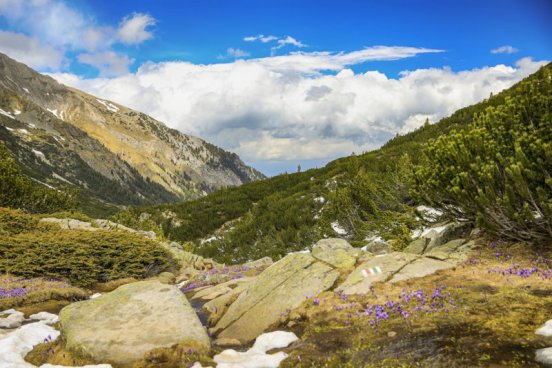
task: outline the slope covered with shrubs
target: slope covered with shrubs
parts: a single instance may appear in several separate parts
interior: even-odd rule
[[[131,277],[138,279],[156,275],[161,272],[174,270],[177,262],[158,244],[140,235],[119,231],[107,231],[61,230],[58,225],[39,223],[38,217],[15,210],[0,208],[0,273],[6,273],[23,277],[42,277],[66,280],[75,285],[87,287],[97,283]]]
[[[552,238],[552,68],[543,68],[533,77],[521,82],[517,87],[519,93],[515,97],[507,96],[502,104],[490,107],[475,116],[474,121],[465,129],[460,131],[454,130],[429,143],[424,151],[423,160],[415,169],[413,189],[418,198],[431,205],[444,211],[452,216],[476,220],[483,226],[497,234],[519,240],[543,240]]]
[[[423,203],[445,209],[446,215],[472,219],[478,218],[483,226],[512,237],[523,227],[526,241],[550,232],[550,138],[551,134],[550,107],[552,63],[516,85],[475,105],[464,108],[434,124],[426,124],[414,132],[396,137],[377,150],[336,160],[321,168],[301,173],[287,174],[215,193],[195,201],[152,207],[134,208],[119,214],[116,219],[129,225],[148,229],[157,228],[168,238],[189,242],[196,252],[226,262],[239,262],[266,255],[278,258],[290,251],[303,249],[324,236],[345,236],[355,245],[362,245],[377,235],[391,241],[396,250],[405,246],[411,239],[412,230],[420,226],[414,207]],[[466,183],[465,172],[471,175]]]
[[[0,207],[6,207],[19,208],[31,212],[42,213],[70,209],[76,206],[76,197],[78,193],[74,190],[67,188],[60,190],[36,183],[23,174],[20,169],[10,151],[0,142]]]

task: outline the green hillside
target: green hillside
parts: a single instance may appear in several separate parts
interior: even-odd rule
[[[498,133],[504,144],[514,146],[512,130],[539,122],[537,130],[521,134],[539,135],[542,140],[527,143],[542,147],[534,153],[543,157],[532,170],[550,171],[551,111],[550,107],[552,64],[548,64],[536,73],[510,88],[477,104],[462,109],[434,124],[427,124],[412,133],[396,137],[377,150],[361,155],[342,158],[329,163],[326,167],[293,174],[287,174],[229,189],[225,189],[194,201],[151,207],[136,207],[115,216],[117,220],[131,226],[162,232],[167,238],[188,242],[195,252],[225,262],[238,262],[265,256],[279,258],[288,252],[304,249],[323,236],[341,236],[349,238],[355,246],[365,245],[370,237],[377,236],[392,240],[392,246],[399,250],[410,241],[410,231],[421,225],[413,207],[420,203],[427,203],[445,210],[449,208],[463,208],[459,196],[447,198],[442,203],[432,199],[432,193],[412,191],[413,176],[419,181],[415,189],[424,189],[421,174],[423,168],[443,170],[443,161],[439,166],[427,152],[436,144],[445,144],[447,139],[436,141],[440,137],[457,135],[471,137],[470,131],[483,129],[481,120],[487,119],[487,128],[492,130],[493,124],[503,127],[502,120],[518,121],[516,125]],[[539,190],[540,209],[551,205],[550,198],[551,184],[549,176],[535,179],[545,182],[527,190]],[[461,213],[474,220],[479,216],[476,208]],[[479,153],[472,151],[463,158],[468,161],[480,159]],[[517,206],[524,206],[526,199],[522,199],[509,210],[516,212]],[[490,162],[496,153],[487,147]],[[425,188],[438,194],[434,182],[432,187]],[[541,225],[550,228],[549,220],[545,219]],[[519,114],[530,108],[532,114]],[[446,161],[454,158],[441,156]],[[532,221],[527,217],[519,221]]]

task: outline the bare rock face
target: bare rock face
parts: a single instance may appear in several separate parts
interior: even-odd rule
[[[280,318],[281,314],[300,305],[308,295],[316,295],[331,288],[339,276],[339,272],[330,266],[315,259],[312,255],[304,253],[295,253],[287,256],[264,271],[245,289],[222,317],[214,328],[214,332],[218,332],[218,338],[230,338],[238,340],[243,344],[252,341]]]
[[[360,294],[369,292],[372,284],[377,281],[386,281],[407,264],[415,260],[417,256],[406,253],[395,252],[391,253],[372,257],[358,266],[337,289],[346,294]]]
[[[143,357],[146,352],[159,347],[169,347],[177,343],[185,342],[195,347],[209,348],[210,342],[206,331],[184,295],[176,287],[163,284],[157,281],[144,281],[124,285],[112,292],[90,300],[74,303],[64,308],[59,315],[61,331],[67,342],[67,347],[73,351],[84,353],[96,360],[121,365],[127,365]]]

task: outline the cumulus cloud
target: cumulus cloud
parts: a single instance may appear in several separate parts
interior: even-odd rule
[[[82,53],[82,57],[77,58],[87,64],[98,67],[101,75],[114,75],[115,71],[126,72],[130,61],[128,57],[118,56],[113,52],[113,45],[136,45],[154,37],[150,29],[157,21],[149,14],[134,13],[123,18],[118,27],[99,24],[91,17],[73,6],[69,2],[58,0],[0,0],[0,16],[6,20],[11,28],[26,38],[21,46],[15,51],[11,48],[5,48],[8,55],[22,61],[31,60],[36,61],[28,65],[39,68],[45,67],[56,68],[60,66],[62,62],[52,62],[59,53],[64,56]],[[38,50],[45,53],[43,59],[47,59],[51,62],[35,62],[41,57],[36,55]],[[107,59],[103,63],[98,60],[98,55],[106,55]]]
[[[520,50],[509,45],[504,45],[506,46],[501,46],[491,50],[490,52],[493,54],[511,54],[516,53]]]
[[[154,18],[147,14],[135,13],[124,18],[117,31],[118,38],[122,43],[129,44],[139,44],[153,37],[153,33],[147,29],[153,26],[157,22]]]
[[[368,57],[362,50],[354,53],[315,55],[308,68],[303,64],[294,69],[293,63],[278,57],[242,60],[222,64],[200,65],[187,62],[146,63],[135,73],[112,79],[84,79],[68,74],[52,76],[64,83],[145,112],[181,131],[199,136],[221,146],[235,151],[248,161],[270,172],[269,162],[288,162],[291,170],[300,160],[328,160],[341,156],[376,148],[396,134],[410,131],[422,125],[426,119],[434,122],[459,108],[479,101],[510,86],[539,68],[544,63],[527,58],[521,60],[514,66],[498,65],[463,71],[453,71],[447,68],[418,69],[401,73],[398,78],[390,78],[378,71],[355,73],[346,66]],[[396,50],[376,50],[380,58],[398,57]],[[312,73],[321,69],[332,69],[334,73]],[[295,60],[299,55],[289,55],[290,60]],[[328,63],[327,58],[340,60]],[[405,50],[399,55],[410,55]]]
[[[29,37],[23,34],[11,32],[0,31],[0,52],[8,55],[34,68],[55,70],[59,69],[64,58],[63,52],[59,50],[44,44],[38,39],[33,37]]]
[[[122,75],[128,73],[129,66],[135,61],[126,55],[120,55],[112,51],[105,51],[107,52],[91,53],[84,53],[77,56],[78,62],[92,66],[99,70],[101,77],[112,77]]]

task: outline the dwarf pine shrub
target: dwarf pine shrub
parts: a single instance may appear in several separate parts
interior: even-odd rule
[[[489,107],[482,113],[478,114],[466,130],[460,131],[455,130],[429,143],[424,153],[424,160],[415,168],[413,193],[418,198],[432,206],[440,209],[453,216],[475,220],[493,232],[516,240],[538,240],[551,239],[552,230],[552,69],[544,66],[535,76],[521,82],[515,96],[506,96],[504,103]]]

